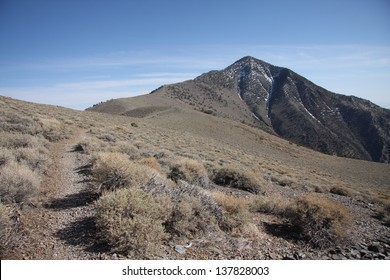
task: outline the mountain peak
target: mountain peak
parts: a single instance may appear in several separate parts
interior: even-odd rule
[[[256,58],[252,56],[246,56],[242,58],[233,63],[231,66],[238,65],[249,65],[258,64],[266,66],[270,66],[272,65],[266,62]]]
[[[353,158],[383,162],[390,162],[390,111],[379,107],[365,100],[334,93],[316,85],[298,74],[286,68],[275,66],[251,56],[245,56],[224,69],[219,71],[215,70],[201,75],[193,80],[173,85],[165,86],[155,91],[144,104],[154,104],[161,107],[163,103],[181,107],[186,104],[193,109],[255,126],[295,143],[329,154]]]
[[[369,106],[367,101],[333,93],[316,85],[298,74],[286,68],[275,66],[251,56],[245,56],[221,71],[213,71],[202,75],[198,81],[214,86],[227,89],[239,98],[240,104],[244,104],[249,111],[246,115],[261,128],[274,133],[288,140],[325,153],[348,157],[385,162],[390,162],[390,140],[387,132],[390,124],[390,111],[379,107],[375,105]]]

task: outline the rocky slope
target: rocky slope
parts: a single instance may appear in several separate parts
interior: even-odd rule
[[[251,57],[246,57],[221,71],[211,72],[201,76],[196,80],[203,82],[229,88],[236,88],[237,93],[262,126],[268,126],[280,136],[291,141],[325,153],[354,158],[384,162],[389,162],[390,148],[390,111],[382,108],[366,100],[351,96],[347,96],[333,93],[312,83],[308,80],[288,69],[274,66]]]
[[[248,56],[243,58],[221,71],[212,71],[204,74],[190,81],[161,87],[148,95],[127,99],[115,100],[95,106],[90,110],[133,115],[140,107],[155,106],[188,106],[206,113],[239,121],[256,126],[293,142],[327,154],[373,161],[390,163],[390,111],[361,98],[333,93],[316,85],[298,74],[286,68],[278,67]],[[119,108],[127,108],[122,110],[115,110]]]

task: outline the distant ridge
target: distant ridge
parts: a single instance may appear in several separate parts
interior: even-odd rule
[[[275,66],[247,55],[221,71],[211,71],[201,75],[193,80],[161,87],[148,95],[131,98],[114,100],[95,106],[87,110],[123,114],[127,111],[142,107],[155,106],[187,107],[217,116],[231,119],[255,126],[293,142],[327,154],[386,163],[390,163],[390,111],[361,98],[333,93],[315,84],[294,72],[286,68]]]

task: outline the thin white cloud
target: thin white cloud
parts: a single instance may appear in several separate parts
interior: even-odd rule
[[[161,77],[156,77],[119,80],[112,80],[90,81],[62,83],[45,86],[33,87],[4,87],[0,88],[0,94],[11,97],[24,100],[40,103],[65,106],[77,109],[83,109],[96,103],[114,98],[129,97],[147,93],[161,85],[183,81],[194,78],[192,76],[188,76],[184,75],[164,75]]]
[[[0,71],[4,74],[1,79],[0,94],[38,102],[63,105],[79,109],[81,102],[95,103],[112,98],[132,96],[148,92],[161,85],[192,79],[204,72],[222,69],[246,55],[250,55],[275,65],[289,68],[311,80],[321,86],[336,92],[355,95],[371,100],[384,107],[390,108],[387,96],[390,95],[390,84],[387,79],[390,75],[390,47],[382,46],[334,45],[318,45],[308,46],[286,45],[282,46],[268,45],[239,45],[225,46],[216,45],[189,47],[176,52],[173,50],[163,55],[158,50],[139,53],[121,52],[102,55],[67,59],[55,59],[36,62],[0,66]],[[19,73],[30,73],[34,73],[35,82],[28,82],[29,76],[21,77]],[[56,81],[49,81],[48,76],[55,76]],[[61,71],[66,71],[66,75],[62,75]],[[7,78],[10,83],[7,87]],[[58,82],[60,78],[63,82]]]

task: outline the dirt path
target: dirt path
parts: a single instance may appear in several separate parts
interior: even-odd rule
[[[95,234],[94,211],[93,203],[94,197],[93,193],[87,189],[88,181],[86,174],[87,170],[87,156],[77,149],[77,144],[83,135],[84,131],[77,131],[72,138],[54,144],[51,149],[53,157],[53,161],[42,184],[43,188],[49,189],[55,195],[46,206],[40,210],[40,214],[41,218],[45,223],[39,232],[39,240],[38,251],[32,252],[35,254],[25,258],[60,259],[94,259],[99,258],[98,249],[95,244]]]

